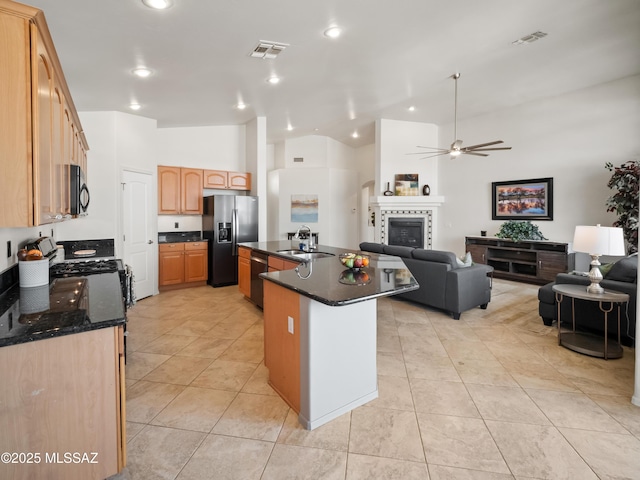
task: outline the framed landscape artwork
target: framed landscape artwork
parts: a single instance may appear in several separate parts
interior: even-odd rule
[[[553,177],[545,178],[496,182],[492,182],[492,220],[553,220]]]
[[[291,195],[291,222],[296,223],[318,223],[318,195],[310,194],[312,195]]]
[[[418,174],[395,174],[395,195],[400,196],[415,196],[419,195],[418,178]]]

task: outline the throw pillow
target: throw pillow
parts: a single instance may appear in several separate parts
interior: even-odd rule
[[[611,269],[604,277],[605,279],[631,283],[635,283],[637,279],[638,258],[634,254],[633,256],[626,257],[614,263]]]
[[[609,272],[612,268],[614,264],[615,263],[611,263],[607,264],[604,264],[599,267],[599,269],[603,277],[606,277]]]
[[[471,253],[468,251],[465,255],[459,258],[456,258],[458,266],[458,267],[462,268],[471,266],[472,264],[472,260]]]

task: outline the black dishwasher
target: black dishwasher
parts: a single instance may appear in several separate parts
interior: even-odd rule
[[[259,277],[259,274],[268,271],[268,255],[252,249],[251,260],[251,299],[258,307],[263,308],[263,279]]]

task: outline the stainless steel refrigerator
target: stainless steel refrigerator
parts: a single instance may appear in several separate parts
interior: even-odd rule
[[[237,243],[258,241],[258,198],[253,196],[213,195],[213,196],[204,197],[203,232],[203,238],[208,239],[209,261],[208,283],[213,286],[219,286],[237,284]]]

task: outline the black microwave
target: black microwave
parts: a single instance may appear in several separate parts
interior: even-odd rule
[[[86,215],[90,200],[90,196],[88,188],[86,184],[84,173],[78,165],[69,165],[70,206],[70,211],[71,215]]]

